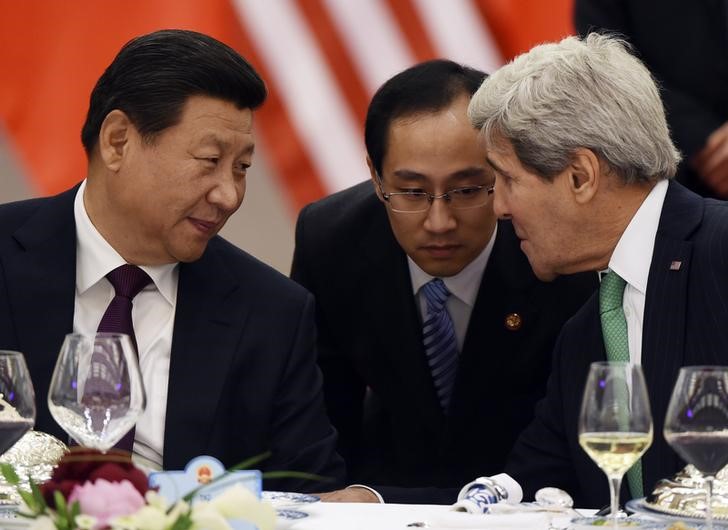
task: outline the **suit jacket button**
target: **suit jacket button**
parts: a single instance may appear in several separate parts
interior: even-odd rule
[[[516,313],[511,313],[506,316],[504,322],[506,328],[510,331],[515,331],[519,330],[522,326],[522,318],[520,314]]]

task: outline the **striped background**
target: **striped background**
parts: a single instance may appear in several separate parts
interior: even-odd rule
[[[571,0],[0,0],[0,202],[60,192],[84,178],[85,160],[78,136],[93,84],[121,46],[137,34],[170,27],[193,29],[215,36],[242,52],[262,74],[270,88],[270,99],[256,117],[257,151],[244,206],[229,222],[224,233],[231,240],[286,273],[292,256],[294,218],[302,205],[367,178],[362,133],[367,100],[385,79],[415,62],[436,57],[450,58],[488,71],[536,43],[571,34]]]

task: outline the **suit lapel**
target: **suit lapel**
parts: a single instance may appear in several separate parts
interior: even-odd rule
[[[642,362],[650,396],[655,434],[653,446],[646,454],[643,460],[646,487],[650,488],[658,478],[671,475],[677,467],[677,457],[664,440],[662,434],[664,419],[673,386],[680,368],[684,363],[687,292],[692,244],[687,238],[700,224],[704,207],[702,199],[671,181],[665,200],[657,233],[649,275],[643,326]]]
[[[521,366],[528,361],[519,357],[521,334],[522,325],[528,325],[535,312],[527,297],[536,279],[525,257],[521,252],[510,222],[502,221],[498,224],[496,240],[482,279],[470,319],[461,355],[453,402],[454,411],[461,407],[469,409],[482,393],[483,386],[489,386],[486,379],[508,378],[513,371],[512,367]],[[507,315],[516,315],[521,319],[519,325],[509,329],[505,323]]]
[[[181,469],[185,464],[181,455],[198,455],[204,453],[214,419],[223,389],[223,383],[227,378],[250,307],[239,303],[240,297],[231,296],[240,287],[213,248],[220,241],[212,240],[202,258],[195,262],[180,264],[178,292],[171,354],[164,445],[164,468]]]
[[[73,331],[76,259],[76,236],[73,205],[77,187],[60,195],[46,200],[37,211],[13,236],[18,245],[18,251],[3,257],[3,266],[12,318],[17,335],[17,348],[25,354],[35,389],[38,406],[36,424],[36,429],[53,434],[66,440],[65,435],[52,418],[45,403],[51,377],[60,347],[66,334]]]
[[[362,253],[365,258],[362,286],[361,302],[368,320],[368,326],[376,340],[372,342],[381,346],[377,351],[368,352],[371,356],[384,358],[372,360],[373,365],[390,367],[401,382],[402,388],[397,391],[412,396],[418,396],[418,402],[413,414],[422,414],[426,419],[422,424],[429,424],[434,431],[444,419],[422,344],[421,320],[412,290],[406,255],[394,237],[383,208],[382,215],[373,220],[371,227],[362,241]]]

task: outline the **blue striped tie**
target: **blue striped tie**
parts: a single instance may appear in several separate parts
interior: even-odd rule
[[[423,327],[423,340],[426,356],[432,373],[434,385],[444,413],[448,412],[453,388],[458,368],[458,348],[452,320],[445,305],[447,299],[451,294],[441,279],[435,278],[422,287],[427,303],[427,315]]]

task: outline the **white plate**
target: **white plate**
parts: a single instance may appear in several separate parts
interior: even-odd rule
[[[269,502],[275,507],[299,505],[312,503],[320,501],[320,497],[313,495],[292,492],[270,491],[262,491],[262,499]]]
[[[632,499],[625,504],[626,509],[635,513],[647,515],[661,520],[689,522],[696,530],[700,530],[707,528],[704,518],[685,516],[676,512],[672,514],[657,510],[650,506],[646,502],[646,498]],[[728,520],[714,518],[714,530],[728,530]]]

